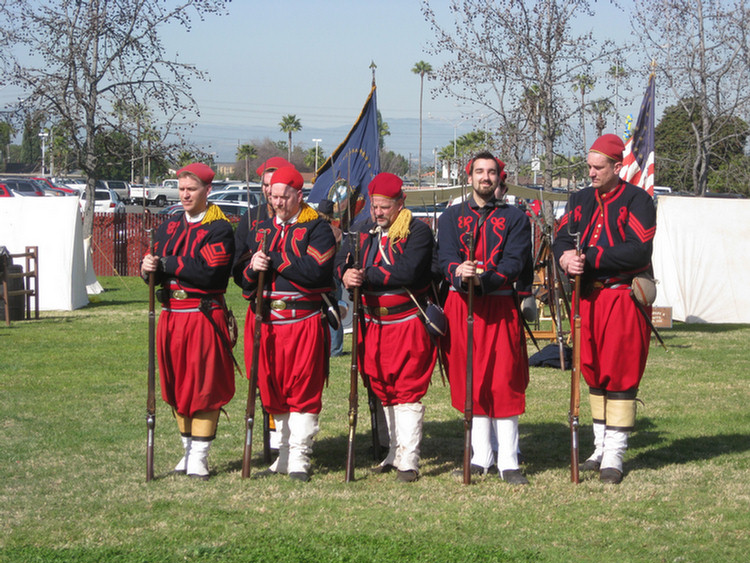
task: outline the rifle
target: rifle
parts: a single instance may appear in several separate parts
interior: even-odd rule
[[[358,286],[353,289],[352,299],[353,303],[352,320],[352,334],[350,376],[349,409],[348,419],[349,425],[346,466],[345,482],[350,482],[354,480],[354,446],[358,412],[358,338],[360,315],[360,298],[361,288]],[[360,259],[360,245],[359,234],[355,232],[350,232],[350,236],[354,241],[354,258],[353,269],[361,268]]]
[[[547,258],[546,258],[548,273],[548,280],[552,285],[552,292],[548,291],[548,298],[556,327],[556,335],[560,359],[560,369],[565,371],[565,360],[564,343],[562,325],[562,319],[559,300],[559,287],[557,265],[551,249],[551,241],[547,239]],[[546,237],[551,237],[551,234],[547,234]]]
[[[149,293],[148,334],[148,366],[147,389],[147,431],[146,482],[152,480],[154,475],[154,441],[155,419],[155,303],[155,272],[150,272],[148,277]],[[150,243],[150,248],[149,253],[153,255],[155,248],[155,233],[153,228],[149,229]]]
[[[248,395],[245,418],[246,424],[246,430],[242,466],[242,478],[249,478],[251,461],[253,432],[256,404],[256,394],[262,325],[265,276],[266,270],[258,272],[258,283],[256,291],[255,308],[255,319],[253,345]],[[261,234],[260,251],[265,252],[265,247],[267,231],[263,230]]]
[[[580,395],[581,354],[580,350],[581,340],[580,292],[581,288],[581,274],[575,275],[574,298],[573,306],[575,313],[573,319],[573,348],[571,378],[571,388],[569,420],[571,439],[571,482],[579,484],[579,446],[578,439]],[[580,233],[576,232],[575,236],[576,244],[576,253],[579,257],[581,252]]]
[[[463,483],[468,486],[471,482],[471,449],[473,414],[473,344],[474,320],[473,316],[474,294],[474,282],[473,278],[469,280],[467,292],[467,331],[466,354],[467,358],[466,371],[464,416],[464,447],[463,470]],[[475,258],[475,237],[473,232],[469,229],[468,254],[468,260],[473,262]],[[464,211],[468,208],[467,199],[468,195],[464,191]]]
[[[473,313],[474,287],[473,278],[468,283],[467,308],[467,339],[466,348],[467,352],[466,381],[464,417],[464,448],[463,471],[463,483],[468,486],[471,482],[471,454],[472,450],[471,446],[473,411],[473,334],[474,322]],[[474,233],[470,233],[469,244],[469,260],[474,262],[475,246]]]

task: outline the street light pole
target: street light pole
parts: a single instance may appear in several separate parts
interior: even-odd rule
[[[317,139],[312,139],[312,140],[315,144],[315,172],[317,175],[318,165],[318,147],[320,142],[322,142],[322,139]]]
[[[48,137],[48,133],[43,131],[38,134],[41,140],[42,146],[42,176],[45,177],[46,175],[45,163],[46,153],[46,140]]]

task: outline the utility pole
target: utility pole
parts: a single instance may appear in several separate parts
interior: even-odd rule
[[[317,175],[318,165],[318,147],[320,142],[322,142],[322,139],[318,139],[312,139],[312,140],[315,144],[315,171]]]
[[[46,157],[46,140],[48,137],[48,133],[45,131],[43,131],[38,134],[41,140],[42,156],[42,177],[46,177],[45,159]]]

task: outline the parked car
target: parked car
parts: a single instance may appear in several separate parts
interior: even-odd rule
[[[49,197],[59,197],[67,195],[59,190],[50,187],[47,183],[37,179],[32,178],[28,181],[32,182],[40,188],[44,192],[44,196]]]
[[[107,188],[95,188],[95,192],[94,211],[97,213],[104,212],[106,213],[118,211],[125,211],[125,205],[114,190]],[[86,200],[85,190],[81,195],[79,202],[82,213],[85,210]]]
[[[130,201],[130,186],[128,182],[116,180],[98,180],[96,183],[96,187],[102,187],[111,189],[115,191],[123,202],[127,202]]]
[[[43,184],[43,187],[47,185],[47,188],[66,196],[77,196],[78,192],[68,187],[54,182],[48,178],[42,177],[35,177],[31,179]]]
[[[10,178],[1,180],[16,196],[30,196],[41,197],[45,196],[45,191],[33,181],[27,178]]]
[[[64,186],[74,190],[79,194],[86,189],[86,180],[81,178],[61,178],[58,182],[64,185]]]
[[[146,186],[136,185],[132,185],[130,191],[130,202],[142,205],[145,201],[146,206],[154,204],[160,207],[166,206],[169,202],[179,201],[179,193],[178,188],[161,185],[150,185]]]
[[[251,206],[257,206],[261,199],[260,188],[256,190],[251,189],[249,193],[244,187],[241,189],[231,188],[209,193],[208,200],[218,204],[219,201],[228,202],[247,203],[249,194],[249,201]]]
[[[215,202],[229,219],[235,217],[239,218],[247,212],[247,205],[244,203],[233,202],[229,201],[230,202],[217,201],[219,202]]]
[[[247,211],[247,207],[246,203],[219,200],[212,203],[217,204],[227,217],[241,217]],[[183,211],[182,204],[177,203],[166,207],[157,212],[161,215],[171,215],[179,213]]]
[[[14,197],[15,194],[12,191],[1,179],[0,181],[0,197]]]

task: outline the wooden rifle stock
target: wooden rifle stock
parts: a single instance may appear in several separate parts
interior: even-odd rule
[[[155,335],[156,331],[155,308],[155,272],[150,272],[148,277],[149,293],[148,334],[148,366],[147,389],[147,435],[146,478],[147,482],[153,479],[154,473],[154,442],[155,420]],[[150,240],[149,244],[150,248],[149,253],[153,256],[155,244],[155,234],[153,228],[149,232]]]
[[[574,313],[572,330],[573,334],[573,348],[571,378],[571,387],[569,420],[571,439],[571,482],[579,484],[579,443],[578,439],[580,395],[581,355],[580,351],[581,341],[580,291],[581,287],[581,276],[576,274],[574,288]],[[580,234],[576,232],[576,253],[580,256]]]
[[[350,482],[354,480],[354,473],[355,457],[354,450],[358,411],[358,338],[360,315],[361,288],[357,286],[353,288],[352,297],[353,304],[352,319],[352,334],[350,376],[349,409],[348,418],[349,428],[346,463],[345,482]],[[360,268],[360,245],[359,234],[351,231],[350,235],[354,240],[354,269]]]
[[[265,277],[266,271],[262,270],[258,274],[258,283],[256,291],[255,308],[255,320],[249,385],[245,419],[246,427],[242,466],[242,478],[250,478],[250,472],[254,422],[256,407],[256,395],[262,326]],[[260,251],[265,252],[265,246],[267,231],[261,233]]]
[[[472,448],[471,444],[472,434],[473,406],[473,353],[474,319],[473,311],[474,299],[474,281],[472,277],[468,284],[467,297],[467,332],[466,353],[467,357],[466,374],[466,389],[464,413],[464,447],[463,470],[463,483],[468,486],[471,482],[471,460]],[[469,260],[473,262],[475,258],[475,241],[473,233],[469,233]]]

